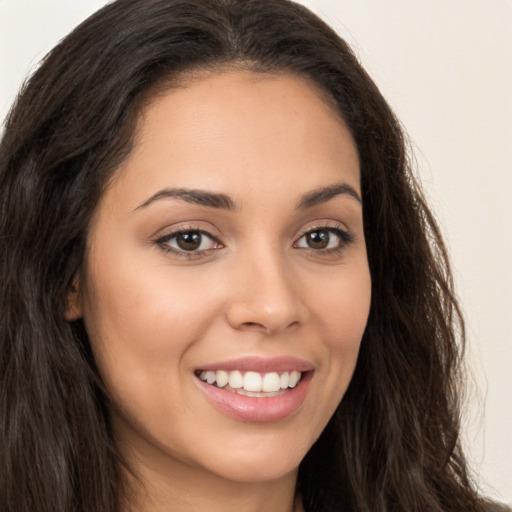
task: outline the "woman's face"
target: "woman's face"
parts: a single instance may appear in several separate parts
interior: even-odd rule
[[[293,474],[302,458],[321,433],[345,393],[354,370],[370,304],[370,280],[363,229],[358,154],[347,127],[315,87],[303,80],[289,76],[232,71],[206,75],[156,98],[143,111],[134,150],[119,170],[102,198],[90,226],[86,271],[78,279],[78,294],[70,294],[68,319],[83,317],[98,367],[111,398],[112,423],[117,440],[129,461],[156,472],[173,467],[241,482],[266,481]]]

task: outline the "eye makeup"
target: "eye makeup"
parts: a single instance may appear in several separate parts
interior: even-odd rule
[[[215,250],[223,249],[225,245],[214,235],[208,231],[196,225],[188,225],[179,227],[155,239],[153,243],[167,253],[188,259],[205,257]],[[350,232],[337,223],[319,223],[304,230],[291,247],[307,251],[314,256],[327,257],[339,254],[354,242],[355,236]]]

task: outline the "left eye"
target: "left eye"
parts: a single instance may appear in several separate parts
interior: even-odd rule
[[[188,252],[199,251],[203,251],[216,248],[219,244],[211,236],[204,232],[197,230],[190,230],[178,232],[162,239],[158,242],[178,251],[184,251]]]
[[[332,228],[321,228],[312,230],[306,233],[296,242],[295,247],[318,250],[334,249],[342,246],[349,240],[346,240],[347,234],[338,229]]]

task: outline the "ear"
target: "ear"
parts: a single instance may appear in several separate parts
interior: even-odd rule
[[[82,317],[82,309],[81,296],[79,283],[79,279],[77,276],[70,285],[67,294],[67,304],[64,317],[69,322],[76,321]]]

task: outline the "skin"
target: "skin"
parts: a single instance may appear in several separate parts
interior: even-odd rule
[[[348,185],[360,196],[359,160],[355,144],[344,122],[317,87],[298,77],[226,70],[204,75],[154,98],[142,113],[134,149],[102,197],[90,227],[86,267],[69,297],[68,320],[83,317],[99,369],[111,397],[112,424],[121,451],[139,478],[135,495],[130,497],[132,511],[293,511],[297,466],[325,426],[344,395],[353,373],[370,306],[370,280],[363,228],[361,201],[343,191],[304,209],[296,206],[309,193],[338,184]],[[305,400],[295,412],[282,420],[267,422],[242,421],[222,412],[207,399],[194,372],[205,365],[246,356],[270,357],[293,356],[309,361],[315,367]],[[234,210],[194,204],[181,198],[154,195],[169,188],[192,189],[225,194],[233,201]],[[206,231],[199,250],[183,251],[172,236],[177,229]],[[312,248],[305,233],[322,229],[331,249]],[[345,244],[336,229],[350,232],[351,242]]]

